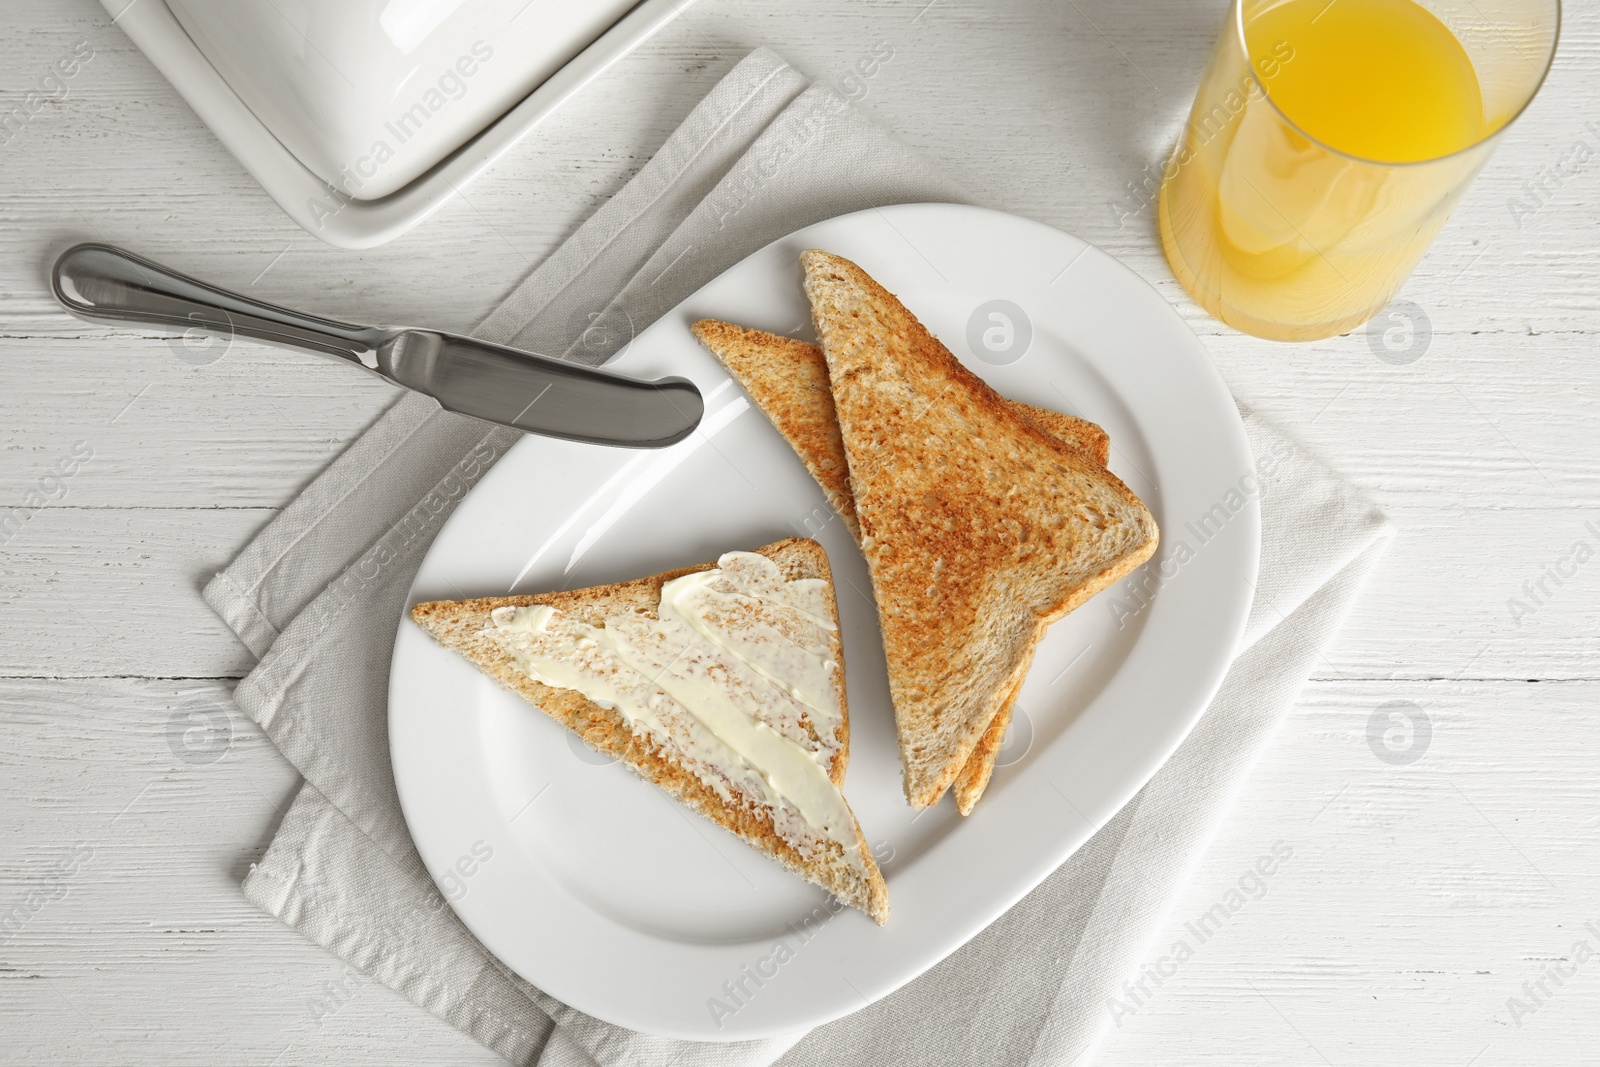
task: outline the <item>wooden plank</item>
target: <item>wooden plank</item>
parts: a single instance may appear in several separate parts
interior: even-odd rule
[[[1507,1007],[1511,997],[1529,1003],[1521,985],[1563,957],[1569,968],[1576,940],[1600,954],[1600,937],[1582,928],[1599,919],[1600,855],[1592,847],[1600,790],[1587,757],[1597,746],[1595,684],[1320,683],[1307,690],[1253,775],[1145,961],[1173,973],[1116,1014],[1120,1021],[1096,1062],[1101,1067],[1127,1064],[1248,1065],[1586,1063],[1600,1035],[1600,1015],[1593,1011],[1599,954],[1528,1015]],[[1195,925],[1279,841],[1293,851],[1266,881],[1265,893],[1246,885],[1245,903],[1204,943],[1185,924]],[[1431,737],[1412,763],[1385,763],[1368,740],[1395,725],[1389,751],[1405,751],[1418,737],[1386,719],[1381,727],[1369,727],[1374,712],[1388,703],[1409,700],[1431,726]],[[1179,940],[1189,943],[1193,958],[1177,963]]]
[[[1399,534],[1358,599],[1340,635],[1325,655],[1318,675],[1378,679],[1600,679],[1600,516],[1588,508],[1575,510],[1397,509],[1391,513]]]
[[[106,337],[42,341],[0,339],[0,358],[10,357],[19,379],[0,401],[5,418],[0,435],[0,499],[8,506],[18,506],[37,488],[62,503],[83,507],[274,507],[291,498],[392,403],[400,390],[360,370],[312,355],[238,342],[214,363],[196,366],[182,361],[164,339]],[[50,475],[61,476],[66,466],[76,466],[58,493]],[[172,344],[188,354],[180,338]],[[79,465],[65,462],[88,455]]]
[[[200,598],[201,587],[274,512],[260,509],[209,508],[112,511],[47,506],[33,515],[0,554],[5,599],[0,600],[0,632],[6,633],[3,673],[14,675],[203,677],[242,676],[255,660]]]
[[[485,1064],[501,1062],[470,1040],[255,907],[238,890],[249,865],[259,859],[298,786],[298,776],[254,725],[233,709],[225,682],[121,680],[0,682],[0,778],[0,824],[7,828],[0,856],[0,912],[24,905],[21,929],[0,937],[0,1017],[5,1020],[0,1060],[17,1063],[347,1063],[361,1061]],[[191,708],[218,725],[182,737]],[[48,899],[35,911],[28,902],[33,891]]]

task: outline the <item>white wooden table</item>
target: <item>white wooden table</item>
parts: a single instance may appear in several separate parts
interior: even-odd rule
[[[1572,3],[1556,71],[1403,292],[1432,323],[1427,350],[1404,366],[1377,359],[1366,332],[1294,348],[1245,338],[1206,318],[1171,279],[1140,191],[1182,122],[1224,4],[1191,0],[704,0],[583,95],[432,221],[388,247],[360,254],[329,249],[291,225],[91,0],[6,0],[0,52],[0,113],[17,106],[55,59],[87,40],[95,57],[0,150],[0,503],[14,520],[0,547],[0,923],[21,904],[26,921],[0,928],[0,1061],[8,1063],[491,1063],[492,1055],[246,903],[237,882],[264,848],[298,777],[252,724],[233,712],[231,745],[198,756],[171,741],[169,723],[189,707],[222,706],[251,659],[199,599],[201,583],[391,402],[388,387],[301,356],[241,343],[209,366],[179,360],[166,339],[89,328],[60,314],[43,284],[47,260],[71,239],[107,239],[224,285],[337,317],[470,328],[514,282],[633,174],[699,97],[749,48],[768,43],[817,78],[839,77],[880,41],[893,51],[864,104],[990,204],[1068,229],[1122,257],[1183,310],[1237,395],[1366,489],[1402,533],[1175,908],[1170,941],[1277,840],[1294,849],[1268,887],[1113,1033],[1100,1064],[1571,1064],[1600,1062],[1600,916],[1600,562],[1567,558],[1576,541],[1600,550],[1600,19],[1592,0]],[[1432,729],[1419,759],[1386,763],[1368,743],[1372,713],[1392,701],[1411,701]],[[1594,158],[1564,176],[1549,170],[1583,141]],[[1523,989],[1554,965],[1565,975],[1534,1002]]]

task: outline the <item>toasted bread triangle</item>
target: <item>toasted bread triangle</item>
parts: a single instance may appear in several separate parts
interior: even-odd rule
[[[821,349],[814,344],[769,332],[708,319],[692,324],[692,332],[724,365],[790,443],[856,542],[861,540],[826,360]],[[1019,685],[1000,707],[953,786],[960,814],[969,814],[988,784],[1009,724]],[[1006,402],[1058,439],[1087,453],[1098,467],[1105,467],[1109,458],[1109,435],[1093,422],[1015,401]]]
[[[440,642],[574,732],[597,751],[609,755],[692,810],[731,831],[796,874],[833,893],[840,900],[865,912],[881,925],[889,916],[887,890],[859,824],[855,825],[857,855],[848,858],[837,841],[826,840],[807,856],[777,833],[770,810],[760,803],[737,804],[726,800],[648,736],[634,733],[620,712],[600,706],[576,690],[546,686],[522,671],[510,655],[484,633],[495,607],[547,605],[597,627],[618,613],[641,612],[654,615],[665,582],[717,565],[708,563],[615,584],[562,592],[416,604],[411,619]],[[815,577],[827,580],[829,608],[837,621],[826,552],[813,540],[792,538],[754,550],[777,563],[786,580]],[[828,771],[835,786],[842,784],[848,753],[848,716],[841,671],[838,676],[838,695],[842,714]],[[843,664],[835,630],[835,657]]]
[[[875,586],[909,803],[920,809],[938,800],[969,761],[1000,708],[1014,698],[1044,627],[1147,560],[1157,545],[1158,529],[1148,510],[1122,482],[1078,450],[1050,436],[965,368],[895,297],[849,260],[813,249],[802,254],[806,291],[829,372],[864,554]]]

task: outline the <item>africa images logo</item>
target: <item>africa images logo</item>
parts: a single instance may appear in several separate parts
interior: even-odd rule
[[[1113,1022],[1120,1028],[1125,1017],[1136,1014],[1151,1003],[1166,980],[1177,975],[1184,964],[1195,956],[1198,949],[1217,936],[1250,903],[1264,898],[1269,890],[1269,881],[1294,854],[1293,846],[1279,839],[1254,861],[1211,907],[1183,925],[1184,934],[1170,946],[1167,952],[1152,963],[1141,964],[1137,978],[1123,982],[1119,996],[1115,993],[1107,997],[1105,1007]]]
[[[65,100],[70,94],[69,82],[96,56],[95,48],[86,40],[79,40],[69,52],[53,61],[31,89],[7,95],[18,102],[8,110],[0,110],[0,145],[8,145],[20,136],[37,115],[43,113],[50,104]]]

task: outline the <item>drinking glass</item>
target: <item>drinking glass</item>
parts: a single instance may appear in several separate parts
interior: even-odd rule
[[[1237,329],[1271,340],[1300,341],[1331,337],[1365,322],[1389,303],[1495,147],[1499,136],[1532,100],[1554,59],[1561,14],[1560,0],[1235,0],[1215,46],[1181,140],[1163,171],[1158,220],[1166,258],[1185,289],[1212,315]]]

